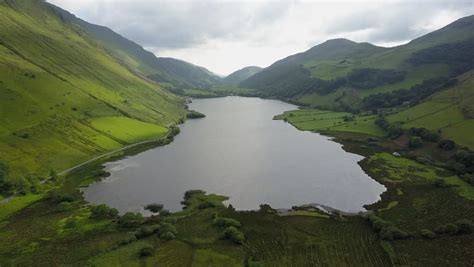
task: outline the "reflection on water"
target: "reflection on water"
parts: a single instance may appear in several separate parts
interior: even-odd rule
[[[255,98],[227,97],[221,98],[194,100],[190,108],[206,114],[207,118],[188,121],[181,126],[181,132],[170,145],[160,147],[114,162],[106,164],[106,169],[112,175],[104,181],[96,183],[84,190],[84,195],[88,201],[95,203],[105,203],[122,211],[142,211],[143,205],[154,202],[162,203],[168,209],[175,211],[181,209],[180,202],[185,191],[191,189],[202,189],[208,192],[229,196],[229,202],[237,209],[256,209],[262,203],[270,204],[273,208],[289,208],[294,205],[317,203],[350,212],[364,211],[363,205],[377,201],[385,188],[365,174],[357,163],[363,158],[358,155],[345,152],[340,145],[321,135],[297,130],[287,123],[272,120],[273,116],[297,107],[280,101]]]

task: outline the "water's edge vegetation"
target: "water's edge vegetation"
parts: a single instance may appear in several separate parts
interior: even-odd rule
[[[350,131],[321,131],[343,145],[346,151],[367,157],[359,163],[365,172],[388,188],[381,201],[367,207],[373,214],[360,216],[345,216],[336,212],[329,215],[310,206],[298,207],[284,213],[273,210],[269,205],[262,205],[259,210],[240,212],[222,204],[226,197],[206,193],[202,191],[191,191],[186,193],[183,200],[186,209],[172,214],[165,210],[155,209],[157,215],[145,218],[139,214],[129,213],[119,216],[114,209],[103,206],[91,206],[82,198],[79,188],[106,177],[102,164],[129,155],[136,154],[156,146],[168,144],[172,139],[166,139],[155,144],[146,144],[125,151],[121,154],[89,164],[52,180],[45,185],[52,189],[43,197],[32,198],[28,195],[21,197],[12,206],[22,207],[17,211],[3,216],[0,250],[0,255],[10,255],[1,262],[21,265],[46,263],[63,264],[71,261],[99,265],[128,265],[141,262],[149,264],[182,265],[194,263],[258,266],[267,265],[303,264],[309,260],[316,263],[332,265],[349,265],[354,263],[370,266],[380,266],[411,263],[429,264],[433,257],[418,257],[433,249],[429,244],[448,242],[457,249],[445,250],[438,246],[443,259],[453,264],[469,261],[471,242],[469,234],[472,228],[474,190],[458,177],[437,167],[420,163],[391,153],[397,151],[403,154],[403,148],[389,139],[360,132],[359,126]],[[283,115],[289,121],[303,111],[298,111],[291,117],[292,111]],[[31,218],[35,218],[35,225],[30,224]]]

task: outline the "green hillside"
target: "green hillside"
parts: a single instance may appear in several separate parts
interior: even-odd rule
[[[249,78],[262,70],[262,68],[255,66],[249,66],[236,71],[230,74],[221,81],[225,84],[233,85],[237,85],[244,80],[245,80]]]
[[[167,131],[164,127],[174,124],[184,116],[183,100],[162,89],[154,83],[137,75],[135,70],[125,64],[101,45],[90,38],[83,29],[64,20],[57,10],[43,1],[27,0],[29,1],[0,1],[0,160],[10,166],[12,175],[31,173],[44,175],[51,169],[61,170],[88,159],[92,156],[138,141],[163,136]],[[119,126],[110,131],[111,121],[120,122]]]
[[[390,92],[401,89],[411,89],[417,85],[435,78],[456,76],[473,68],[474,24],[474,16],[469,16],[461,19],[441,29],[414,40],[407,44],[391,48],[385,48],[377,47],[367,43],[357,43],[343,39],[331,40],[316,46],[305,52],[288,57],[277,62],[259,73],[240,83],[242,87],[258,89],[263,96],[268,96],[289,99],[298,103],[315,107],[352,111],[362,108],[362,100],[366,97],[373,94]]]
[[[204,68],[181,60],[170,58],[157,57],[152,53],[146,50],[141,46],[106,27],[93,24],[85,21],[75,16],[67,11],[53,5],[50,6],[60,15],[61,19],[80,26],[93,39],[99,42],[106,47],[108,51],[112,53],[119,58],[125,63],[132,66],[138,70],[144,75],[160,83],[169,83],[178,88],[207,88],[220,82],[221,78]]]
[[[472,135],[474,131],[474,72],[469,72],[460,77],[460,81],[457,85],[450,87],[431,96],[421,103],[390,116],[388,116],[388,120],[393,123],[400,123],[403,128],[422,127],[439,133],[445,138],[451,139],[461,145],[474,149],[474,139]]]

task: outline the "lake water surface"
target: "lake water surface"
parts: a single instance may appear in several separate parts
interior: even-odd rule
[[[142,211],[145,204],[156,202],[164,204],[165,208],[174,211],[181,210],[180,202],[185,191],[192,189],[201,189],[207,192],[230,196],[228,203],[241,210],[257,209],[261,203],[269,204],[274,208],[289,208],[294,205],[317,203],[329,206],[343,211],[352,212],[364,211],[363,205],[372,203],[380,199],[380,195],[386,188],[366,175],[357,163],[364,158],[358,155],[345,152],[338,143],[318,134],[300,131],[285,122],[272,120],[273,116],[288,110],[296,109],[296,106],[275,100],[265,100],[257,98],[226,97],[220,98],[194,100],[189,108],[206,114],[206,118],[188,121],[180,126],[181,132],[171,144],[106,164],[106,171],[110,172],[111,176],[84,189],[84,198],[93,203],[105,203],[122,211]]]

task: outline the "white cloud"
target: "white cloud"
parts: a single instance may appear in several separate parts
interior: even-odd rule
[[[125,36],[148,48],[159,56],[172,56],[206,67],[219,74],[227,74],[237,69],[250,65],[266,66],[281,58],[307,49],[330,38],[342,37],[358,41],[366,41],[380,45],[389,46],[401,44],[445,25],[461,17],[474,13],[474,0],[448,1],[377,1],[373,0],[331,1],[214,1],[196,1],[95,0],[48,0],[53,3],[68,10],[89,22],[107,26]]]

